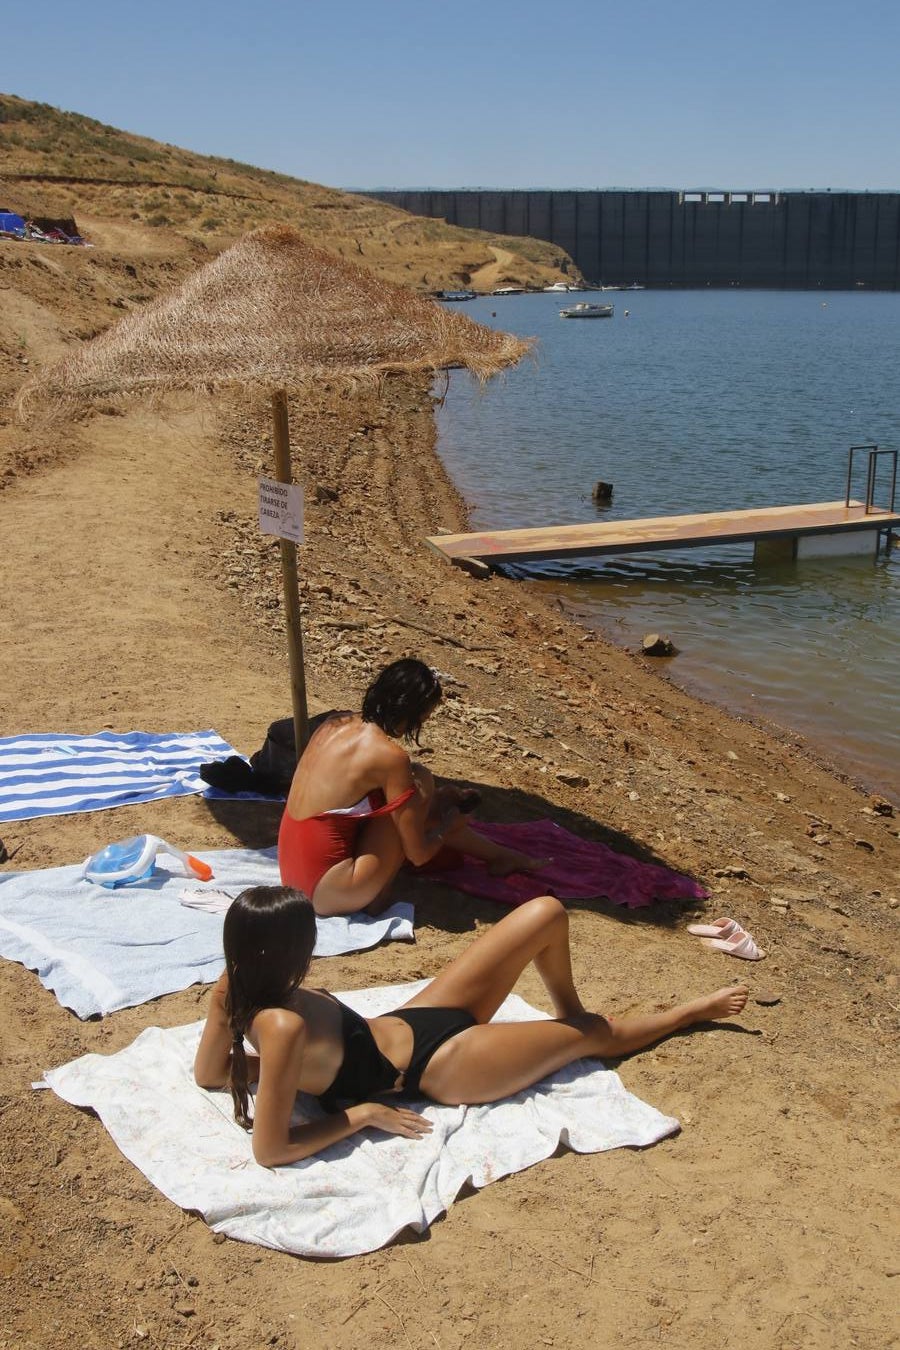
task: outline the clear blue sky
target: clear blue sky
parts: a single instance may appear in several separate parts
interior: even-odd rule
[[[750,0],[740,5],[718,0],[557,0],[555,4],[504,0],[381,0],[243,0],[151,0],[140,6],[121,0],[59,0],[53,5],[22,1],[5,5],[0,33],[0,89],[189,149],[229,157],[334,186],[661,187],[777,188],[808,187],[900,190],[899,6],[896,0]]]

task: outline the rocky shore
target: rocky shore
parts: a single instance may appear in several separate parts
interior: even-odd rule
[[[897,1025],[898,819],[890,805],[837,778],[796,738],[750,725],[671,686],[644,657],[611,647],[529,586],[498,578],[480,581],[448,567],[423,546],[424,535],[465,526],[465,510],[435,455],[431,393],[423,382],[397,379],[364,400],[331,390],[291,411],[297,477],[305,485],[307,542],[301,553],[307,676],[314,709],[356,705],[373,668],[401,654],[417,654],[442,671],[447,698],[423,737],[422,755],[437,772],[479,786],[487,819],[553,818],[577,832],[697,876],[713,893],[705,913],[737,916],[770,954],[754,966],[709,951],[684,933],[688,910],[670,905],[625,914],[603,900],[572,906],[577,975],[589,1005],[620,1013],[748,979],[752,998],[738,1028],[679,1037],[619,1067],[627,1087],[684,1123],[682,1134],[647,1152],[560,1156],[460,1201],[426,1238],[337,1265],[308,1263],[214,1238],[201,1220],[170,1205],[118,1153],[97,1119],[29,1086],[46,1069],[86,1051],[115,1051],[149,1024],[172,1026],[202,1017],[206,994],[198,987],[95,1023],[79,1023],[24,969],[0,963],[0,1159],[0,1293],[6,1313],[0,1347],[46,1347],[65,1338],[85,1347],[410,1346],[614,1346],[888,1347],[898,1270],[889,1245],[891,1135],[898,1111],[891,1056]],[[277,548],[256,529],[255,476],[271,471],[267,406],[184,401],[82,421],[7,478],[0,499],[5,589],[0,615],[0,725],[9,731],[215,728],[245,754],[260,746],[269,722],[290,712]],[[8,870],[73,863],[107,840],[149,829],[191,848],[273,843],[279,812],[266,804],[183,801],[2,827]],[[403,885],[418,900],[417,943],[319,962],[314,979],[338,990],[429,975],[497,909],[421,879]],[[541,1004],[540,986],[529,976],[521,992]]]

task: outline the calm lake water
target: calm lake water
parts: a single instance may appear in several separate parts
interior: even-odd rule
[[[454,373],[438,421],[442,459],[471,508],[472,528],[507,528],[843,499],[849,445],[873,443],[900,450],[900,294],[715,291],[606,293],[616,310],[612,320],[566,321],[558,317],[565,295],[486,297],[459,307],[474,319],[539,339],[536,358],[481,389],[463,373]],[[900,708],[896,665],[900,598],[900,547],[885,555],[754,566],[752,544],[518,568],[568,599],[590,624],[633,649],[648,630],[669,634],[681,653],[664,666],[671,678],[734,709],[749,711],[801,733],[869,787],[900,793]],[[600,512],[590,491],[599,478],[614,484],[614,502]],[[886,504],[891,464],[885,456],[875,503]],[[865,495],[865,456],[859,456],[854,495]]]

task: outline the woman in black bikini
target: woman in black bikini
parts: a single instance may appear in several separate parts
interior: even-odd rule
[[[416,1111],[383,1101],[385,1094],[421,1095],[443,1104],[482,1104],[513,1095],[581,1056],[618,1057],[639,1050],[682,1028],[738,1014],[746,1004],[747,988],[733,986],[660,1013],[611,1019],[585,1011],[572,980],[566,911],[557,899],[544,895],[508,913],[401,1008],[370,1020],[359,1016],[324,991],[302,988],[315,940],[315,913],[305,895],[286,887],[256,887],[239,894],[226,915],[224,929],[226,971],[217,983],[195,1060],[195,1080],[205,1088],[231,1087],[237,1121],[253,1131],[253,1157],[265,1167],[300,1161],[369,1126],[414,1139],[429,1132],[432,1124]],[[529,963],[533,961],[555,1009],[555,1020],[491,1024],[490,1020]],[[329,1115],[291,1129],[291,1115],[298,1090],[317,1097]],[[249,1083],[258,1079],[252,1122],[249,1111]],[[256,1054],[245,1053],[245,1037]]]

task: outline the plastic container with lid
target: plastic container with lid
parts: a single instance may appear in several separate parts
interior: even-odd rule
[[[155,835],[145,834],[112,843],[88,858],[82,868],[82,878],[110,889],[144,880],[154,873],[158,853],[166,854],[178,862],[186,874],[204,881],[212,879],[213,873],[208,864],[182,851]]]

